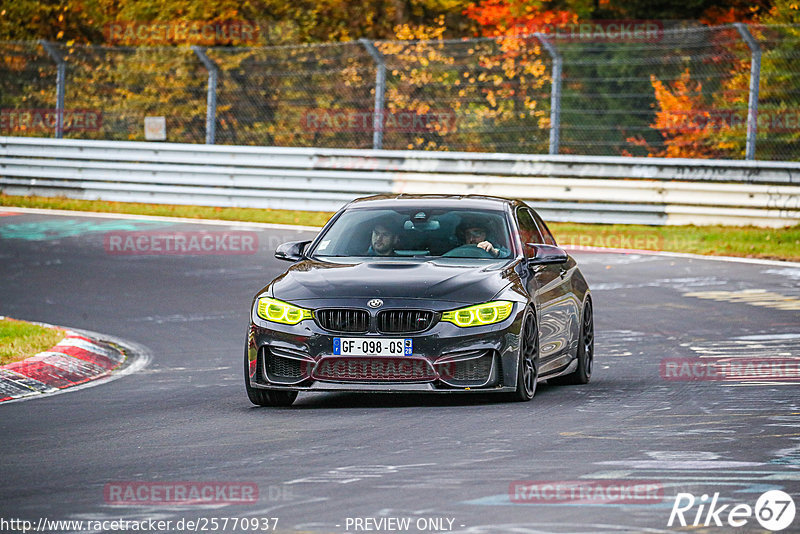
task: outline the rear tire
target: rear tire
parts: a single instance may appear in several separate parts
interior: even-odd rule
[[[539,353],[538,330],[533,313],[530,312],[525,315],[520,333],[520,352],[518,360],[518,364],[516,390],[511,396],[511,400],[521,402],[525,402],[529,401],[534,397],[537,385],[539,366]]]
[[[587,300],[583,311],[581,325],[577,358],[578,362],[578,367],[573,373],[548,380],[548,382],[557,385],[577,385],[586,384],[590,381],[592,372],[594,352],[594,342],[593,313],[591,301]]]
[[[295,391],[274,391],[255,388],[250,386],[249,366],[249,362],[246,346],[245,350],[244,367],[244,376],[245,386],[248,398],[254,405],[263,406],[287,407],[292,405],[299,393]]]

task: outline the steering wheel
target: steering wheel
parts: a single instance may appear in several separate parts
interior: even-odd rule
[[[479,258],[496,258],[491,253],[473,244],[467,244],[456,247],[442,255],[444,257]]]

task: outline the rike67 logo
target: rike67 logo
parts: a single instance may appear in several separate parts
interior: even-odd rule
[[[692,493],[678,493],[674,502],[667,526],[671,527],[675,524],[682,526],[704,527],[715,526],[743,527],[754,517],[763,528],[774,532],[781,531],[791,526],[795,518],[795,503],[790,495],[780,490],[771,490],[762,494],[757,500],[754,507],[743,503],[718,505],[719,493],[714,493],[709,502],[709,496],[704,494],[698,500]]]

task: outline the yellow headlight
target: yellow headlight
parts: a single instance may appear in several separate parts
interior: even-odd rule
[[[284,324],[294,325],[305,319],[313,318],[311,310],[304,309],[279,300],[267,297],[262,297],[258,299],[257,312],[258,316],[268,321]]]
[[[509,317],[513,308],[513,302],[507,301],[495,301],[444,312],[442,316],[442,321],[450,322],[460,327],[481,326],[500,322]]]

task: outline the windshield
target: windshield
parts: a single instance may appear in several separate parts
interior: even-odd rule
[[[504,211],[491,211],[421,207],[417,208],[391,209],[353,209],[346,211],[332,224],[321,238],[311,255],[317,257],[383,256],[400,257],[441,257],[503,259],[511,256],[509,233]]]

